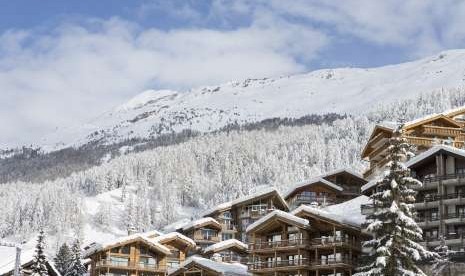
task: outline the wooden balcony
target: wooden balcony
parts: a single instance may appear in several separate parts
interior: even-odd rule
[[[356,240],[347,239],[343,237],[327,237],[325,238],[320,238],[312,239],[310,244],[312,249],[313,248],[322,248],[320,249],[327,248],[340,247],[351,248],[357,250],[361,250],[361,242]]]
[[[119,261],[111,260],[102,260],[97,262],[96,261],[95,267],[98,268],[122,269],[131,270],[140,270],[158,272],[166,272],[167,268],[166,266],[157,264],[136,263]]]
[[[382,155],[383,158],[386,154],[387,155],[386,151],[390,144],[386,143],[381,146],[377,148],[368,155],[369,160],[372,160],[383,153],[386,153]]]
[[[422,130],[423,134],[432,135],[432,136],[451,137],[456,137],[460,136],[462,132],[460,128],[456,128],[444,127],[434,126],[424,125],[423,127],[422,125]]]
[[[194,241],[197,242],[214,243],[220,242],[220,237],[218,236],[210,236],[199,234],[196,233],[194,236]]]
[[[309,240],[305,239],[294,239],[290,240],[273,241],[267,242],[260,242],[250,243],[249,246],[249,250],[256,253],[263,252],[280,251],[293,250],[297,250],[298,247],[304,248],[308,246],[309,244]]]
[[[322,259],[310,262],[312,271],[313,270],[329,269],[338,268],[353,268],[356,266],[356,262],[353,260],[346,258],[329,258],[327,259]]]
[[[247,263],[249,272],[262,273],[274,271],[284,271],[302,269],[309,269],[310,264],[309,259],[305,258],[289,260],[276,260],[268,262],[257,262]]]
[[[406,138],[408,143],[418,146],[429,147],[433,146],[436,141],[435,139],[431,138],[420,137],[408,136],[403,137]],[[464,144],[464,141],[460,141],[456,140],[457,141],[452,141],[452,146],[459,148],[462,148]]]

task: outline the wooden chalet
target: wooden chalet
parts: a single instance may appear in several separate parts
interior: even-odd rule
[[[250,236],[249,251],[249,271],[254,275],[316,275],[320,276],[329,275],[352,275],[361,251],[361,233],[359,225],[320,209],[303,205],[290,213],[274,211],[248,227],[247,232]]]
[[[247,266],[237,263],[226,263],[218,262],[204,258],[196,256],[192,256],[187,261],[183,263],[181,267],[172,271],[167,275],[172,276],[247,276]]]
[[[360,175],[347,169],[341,169],[317,177],[298,184],[293,187],[284,194],[284,197],[291,209],[295,209],[301,205],[316,205],[325,206],[340,203],[355,198],[361,194],[361,187],[368,182]]]
[[[248,255],[248,248],[247,244],[242,243],[242,242],[235,239],[229,239],[210,246],[203,250],[202,255],[206,258],[226,263],[241,263],[246,264]]]
[[[198,250],[192,253],[197,253],[197,251],[205,248],[213,244],[217,243],[221,241],[221,233],[222,227],[220,223],[213,218],[208,217],[195,220],[185,225],[179,229],[177,231],[185,235],[195,241],[198,247]]]
[[[117,275],[148,276],[165,275],[170,267],[178,267],[186,255],[188,249],[192,246],[191,242],[176,234],[162,238],[158,236],[154,238],[150,238],[143,234],[134,234],[129,236],[121,238],[105,244],[95,244],[87,249],[84,254],[84,258],[90,258],[90,270],[88,271],[91,276],[102,275]]]
[[[428,116],[403,124],[403,136],[410,143],[416,146],[419,152],[424,151],[436,144],[447,144],[459,148],[463,148],[465,143],[465,107],[454,110]],[[387,123],[376,125],[362,152],[362,158],[370,162],[370,168],[364,173],[364,177],[371,178],[379,173],[379,172],[389,160],[387,151],[389,138],[391,138],[395,129],[397,128],[397,124]]]
[[[243,242],[247,242],[246,228],[254,222],[274,210],[290,211],[287,203],[275,188],[266,188],[247,196],[225,203],[219,205],[203,214],[204,217],[211,217],[218,221],[221,225],[222,240],[237,239]]]

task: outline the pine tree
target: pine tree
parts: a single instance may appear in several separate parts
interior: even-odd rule
[[[437,276],[442,275],[450,275],[451,273],[450,268],[452,263],[450,259],[450,256],[453,252],[449,250],[449,248],[446,244],[445,240],[443,236],[441,236],[440,240],[440,244],[439,246],[435,248],[435,252],[437,252],[439,256],[435,261],[433,264],[431,269],[433,273],[433,275]]]
[[[80,244],[78,239],[76,239],[73,244],[71,249],[72,259],[71,266],[66,276],[81,276],[85,274],[86,270],[84,266],[81,261],[81,251]]]
[[[36,245],[35,252],[33,259],[32,270],[32,276],[48,276],[48,270],[46,264],[47,260],[44,252],[46,244],[45,243],[45,234],[43,229],[41,229],[38,236]]]
[[[437,254],[428,251],[417,242],[422,240],[422,231],[412,217],[412,210],[416,192],[410,187],[423,184],[410,176],[410,171],[403,163],[413,156],[410,145],[401,136],[400,127],[390,140],[388,149],[390,160],[387,165],[388,170],[384,173],[384,177],[378,181],[376,191],[371,197],[374,207],[374,212],[366,218],[368,224],[366,231],[374,237],[363,244],[364,248],[370,253],[368,265],[361,267],[356,276],[378,276],[387,275],[394,276],[401,275],[415,276],[426,275],[416,264],[419,260],[435,258]]]
[[[54,259],[54,264],[56,268],[63,276],[68,274],[68,272],[70,269],[72,264],[73,256],[71,251],[69,247],[66,243],[63,243],[59,249]]]

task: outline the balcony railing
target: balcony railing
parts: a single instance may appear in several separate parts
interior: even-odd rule
[[[139,263],[133,264],[128,261],[105,260],[104,260],[101,260],[96,263],[96,267],[109,267],[107,266],[114,267],[126,268],[137,269],[143,269],[152,270],[165,269],[165,267],[157,264]]]
[[[424,177],[424,178],[420,180],[424,183],[436,182],[442,180],[457,179],[461,178],[465,178],[465,174],[461,173],[459,174],[450,174],[439,176]]]
[[[348,258],[328,258],[326,259],[321,259],[314,261],[311,262],[311,265],[314,266],[322,266],[341,265],[345,265],[352,266],[356,264],[356,261]]]
[[[344,237],[325,237],[323,238],[316,238],[311,240],[311,245],[314,246],[324,246],[328,245],[329,246],[340,245],[344,245],[356,247],[361,247],[361,242],[359,241]]]
[[[444,216],[445,219],[457,219],[464,220],[465,218],[465,214],[463,213],[449,213]]]
[[[260,242],[250,243],[249,245],[249,249],[252,250],[271,249],[276,248],[289,247],[303,245],[308,245],[310,240],[306,239],[292,239],[290,240],[271,241],[269,242]]]
[[[231,256],[222,256],[222,261],[228,263],[236,263],[247,264],[249,258],[240,256],[234,255]]]
[[[318,204],[322,204],[324,203],[329,205],[334,204],[338,203],[337,202],[335,199],[323,196],[312,196],[304,195],[300,194],[295,197],[295,203],[300,204],[298,203],[311,204],[309,203],[317,202]]]
[[[460,128],[441,127],[437,126],[431,126],[425,125],[421,128],[423,128],[423,133],[425,134],[441,136],[448,137],[455,137],[460,135],[462,131],[461,130]]]
[[[248,269],[251,270],[257,270],[268,269],[286,267],[291,267],[308,266],[310,263],[308,259],[306,258],[299,258],[301,259],[287,260],[279,260],[260,262],[256,262],[248,263]]]

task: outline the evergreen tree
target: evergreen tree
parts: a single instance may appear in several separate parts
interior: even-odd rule
[[[73,256],[71,251],[69,247],[66,243],[63,243],[59,249],[54,259],[54,263],[55,267],[63,276],[67,274],[70,269],[72,264]]]
[[[85,274],[86,270],[84,266],[81,261],[81,251],[80,244],[78,239],[76,239],[73,244],[71,249],[72,259],[71,266],[66,276],[81,276]]]
[[[412,210],[416,192],[410,187],[423,184],[410,176],[410,171],[403,163],[413,156],[410,145],[401,136],[400,127],[390,140],[388,149],[390,161],[387,165],[388,170],[384,173],[384,177],[377,182],[377,190],[371,197],[374,207],[374,212],[367,217],[367,232],[372,235],[372,239],[363,244],[364,248],[371,254],[367,265],[360,268],[356,276],[380,276],[384,275],[397,276],[422,276],[426,274],[415,264],[420,260],[437,257],[437,254],[428,251],[417,242],[422,240],[422,231],[412,217]]]
[[[439,256],[435,261],[432,266],[431,270],[435,276],[444,275],[451,275],[451,271],[450,270],[452,262],[451,262],[450,258],[451,252],[446,244],[445,240],[443,236],[441,236],[440,241],[440,245],[437,247],[435,249]]]
[[[47,259],[46,261],[45,250],[45,234],[43,229],[40,229],[35,250],[35,253],[33,258],[32,271],[32,276],[48,276],[48,270],[46,265]]]

